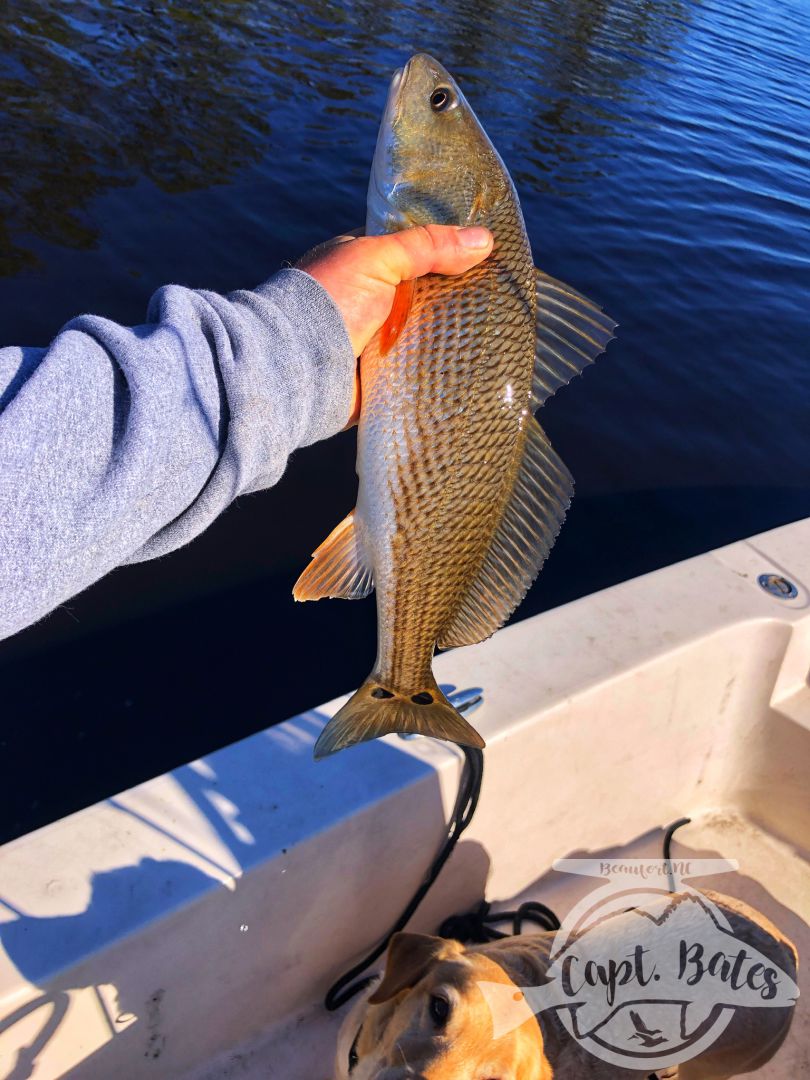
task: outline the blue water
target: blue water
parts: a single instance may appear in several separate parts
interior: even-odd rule
[[[802,0],[682,3],[666,0],[395,3],[251,0],[156,3],[10,1],[0,24],[0,308],[3,343],[45,344],[67,318],[88,309],[128,323],[141,322],[150,292],[168,281],[221,290],[252,285],[323,238],[363,222],[366,176],[390,72],[416,50],[431,51],[457,76],[517,183],[538,265],[603,304],[620,324],[618,339],[600,362],[545,407],[541,420],[578,482],[575,503],[556,547],[518,618],[733,539],[810,514],[810,183],[810,26]],[[16,834],[352,687],[366,674],[375,648],[373,603],[293,605],[288,591],[309,553],[354,503],[353,435],[298,453],[277,489],[243,500],[193,545],[157,563],[120,570],[39,625],[0,646],[5,721],[0,741],[5,766],[2,835]]]

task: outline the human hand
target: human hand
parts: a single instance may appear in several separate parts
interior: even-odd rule
[[[358,356],[387,319],[392,309],[396,288],[400,283],[429,273],[457,276],[478,264],[491,253],[493,245],[492,234],[487,229],[477,226],[459,228],[454,226],[427,225],[380,236],[343,235],[316,247],[299,261],[297,266],[315,278],[330,295],[342,314],[354,352]],[[360,404],[359,372],[355,381],[350,424],[357,422]]]

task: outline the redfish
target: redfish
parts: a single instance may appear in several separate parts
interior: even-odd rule
[[[316,758],[390,732],[417,733],[481,748],[484,741],[440,691],[431,669],[435,649],[468,645],[487,639],[511,616],[537,575],[556,538],[573,493],[573,480],[533,414],[544,402],[605,350],[616,325],[599,307],[568,286],[535,269],[517,194],[506,168],[451,75],[429,55],[418,54],[393,76],[374,154],[367,204],[367,234],[378,234],[429,223],[488,226],[495,238],[494,251],[483,263],[457,278],[432,275],[399,285],[391,316],[360,357],[362,403],[358,429],[358,505],[318,548],[293,590],[298,601],[329,597],[360,598],[377,589],[378,653],[371,675],[322,731],[315,748]]]

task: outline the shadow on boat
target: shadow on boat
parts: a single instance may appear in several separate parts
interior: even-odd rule
[[[253,929],[253,941],[294,934],[329,957],[320,987],[308,987],[309,998],[324,993],[329,982],[392,924],[424,873],[443,837],[445,814],[438,772],[404,748],[374,742],[316,764],[311,749],[328,717],[314,711],[171,772],[163,801],[138,788],[106,801],[114,830],[99,847],[99,857],[106,860],[117,838],[122,847],[166,852],[166,858],[144,854],[138,861],[88,874],[89,899],[84,911],[41,916],[20,909],[9,896],[0,896],[0,903],[13,918],[0,924],[0,938],[5,952],[27,983],[43,992],[0,1020],[0,1036],[20,1024],[21,1037],[6,1080],[24,1080],[31,1075],[79,994],[92,996],[106,1032],[87,1058],[64,1076],[110,1078],[111,1056],[120,1062],[121,1038],[132,1044],[126,1055],[159,1059],[166,1048],[161,1012],[174,1013],[179,1003],[163,999],[158,959],[151,972],[135,960],[126,939],[152,926],[152,947],[161,921],[225,891],[212,917],[219,926],[234,913],[230,941]],[[366,858],[375,841],[373,814],[361,815],[398,788],[405,793],[421,780],[418,810],[403,830],[405,850],[379,851],[379,881],[402,880],[402,892],[389,893],[378,907],[378,927],[357,918],[356,901],[370,886]],[[326,822],[356,816],[362,822],[354,847],[357,857],[322,881],[323,862],[313,851]],[[474,844],[458,848],[452,876],[483,890],[489,863]],[[244,876],[254,869],[266,879],[270,862],[274,887],[257,902],[255,879]],[[46,885],[42,909],[60,907],[46,898],[52,884],[56,896],[61,885],[57,877]],[[212,976],[227,981],[227,964],[212,960]],[[250,925],[239,923],[249,907]],[[39,1023],[30,1019],[41,1010]]]

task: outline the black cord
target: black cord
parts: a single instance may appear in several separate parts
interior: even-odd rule
[[[386,950],[392,937],[406,926],[452,853],[460,837],[472,820],[479,800],[483,775],[483,752],[479,749],[461,746],[465,760],[454,810],[449,824],[447,837],[421,884],[393,927],[377,946],[361,961],[337,980],[329,989],[323,1002],[329,1011],[335,1011],[368,985],[373,975],[358,979]],[[490,914],[491,904],[482,900],[474,912],[448,917],[439,928],[439,936],[457,940],[463,943],[483,943],[521,934],[524,921],[533,922],[544,930],[555,931],[562,925],[555,913],[544,904],[533,901],[524,902],[517,910]],[[671,840],[676,830],[692,820],[684,817],[670,824],[665,831],[663,842],[663,858],[670,863]],[[512,920],[512,935],[496,929],[492,924]],[[668,868],[670,891],[674,893],[674,880],[671,864]]]
[[[465,760],[454,810],[449,824],[447,837],[438,854],[429,868],[423,881],[391,930],[372,952],[335,982],[326,994],[324,1004],[329,1011],[334,1011],[368,985],[373,975],[353,982],[384,953],[393,935],[404,928],[433,884],[452,853],[460,837],[472,820],[478,803],[483,775],[483,753],[479,748],[461,747]]]
[[[441,925],[438,932],[439,936],[457,940],[464,944],[471,943],[480,944],[523,933],[523,923],[527,921],[535,923],[544,930],[555,931],[560,928],[560,922],[555,913],[544,904],[533,901],[524,902],[516,911],[502,911],[490,914],[491,905],[483,900],[473,912],[449,917]],[[494,928],[493,923],[503,922],[512,920],[512,933],[505,933]]]
[[[668,826],[665,832],[663,842],[663,857],[667,865],[667,870],[669,889],[670,893],[675,893],[675,882],[671,864],[671,843],[673,835],[677,829],[691,822],[691,818],[684,817],[677,820]]]

